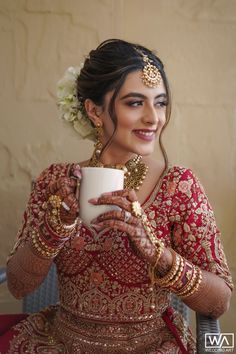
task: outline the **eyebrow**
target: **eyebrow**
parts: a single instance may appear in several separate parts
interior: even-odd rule
[[[148,97],[140,93],[136,92],[131,92],[125,95],[126,96],[121,97],[121,100],[123,100],[130,97],[138,97],[144,99],[145,99]],[[155,99],[160,98],[162,97],[167,98],[167,97],[166,93],[160,93],[162,94],[157,94],[159,95],[155,96]]]

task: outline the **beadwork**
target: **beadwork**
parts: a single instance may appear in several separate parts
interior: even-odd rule
[[[147,174],[148,170],[148,166],[143,162],[142,163],[142,158],[139,154],[132,159],[128,160],[125,164],[125,165],[120,164],[112,165],[105,165],[99,160],[95,150],[89,162],[88,166],[93,167],[102,167],[120,169],[124,171],[124,188],[127,189],[133,189],[137,191],[139,189],[143,182]]]
[[[161,82],[162,78],[161,74],[159,70],[156,66],[152,64],[153,61],[145,54],[140,50],[136,48],[137,52],[141,55],[144,63],[144,66],[142,72],[141,78],[145,86],[152,88],[156,88]]]

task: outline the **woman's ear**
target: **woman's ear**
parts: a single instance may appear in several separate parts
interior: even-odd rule
[[[102,110],[101,106],[96,105],[91,99],[86,99],[84,103],[85,108],[88,116],[95,126],[102,123],[100,116],[102,112]]]

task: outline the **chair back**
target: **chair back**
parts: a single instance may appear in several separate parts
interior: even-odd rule
[[[58,290],[57,273],[55,264],[53,263],[47,275],[47,276],[39,287],[33,292],[29,294],[23,298],[23,312],[26,313],[33,313],[37,312],[50,305],[55,305],[58,301]]]

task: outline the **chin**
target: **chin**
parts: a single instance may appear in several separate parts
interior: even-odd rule
[[[149,142],[144,142],[144,143],[139,141],[138,143],[136,142],[133,146],[134,150],[135,153],[140,155],[142,156],[146,156],[151,155],[154,151],[157,139],[156,139]]]
[[[134,152],[139,155],[143,156],[147,156],[151,155],[154,151],[154,146],[146,148],[145,147],[141,148],[137,148],[136,152],[135,150]]]

